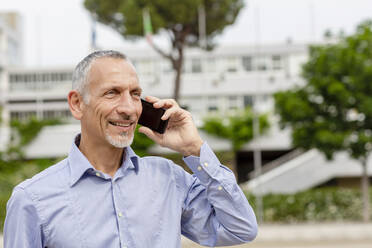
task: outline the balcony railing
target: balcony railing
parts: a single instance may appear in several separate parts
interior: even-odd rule
[[[270,162],[263,165],[262,169],[261,174],[264,174],[291,160],[301,155],[306,151],[302,149],[296,149]],[[248,174],[248,178],[251,179],[255,178],[255,171],[253,171]]]
[[[71,88],[72,86],[71,81],[47,81],[45,82],[13,82],[9,83],[9,91],[12,92],[61,92],[63,91],[68,92]]]

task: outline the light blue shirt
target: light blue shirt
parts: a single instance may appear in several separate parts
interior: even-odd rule
[[[257,233],[257,225],[254,213],[246,198],[237,184],[232,172],[221,164],[208,145],[204,143],[201,149],[200,157],[190,156],[183,159],[195,175],[191,175],[171,161],[158,157],[138,157],[131,148],[126,148],[126,156],[113,178],[95,169],[74,143],[68,157],[62,161],[18,185],[15,189],[7,205],[7,214],[4,227],[4,248],[37,248],[41,247],[56,248],[94,247],[101,248],[147,248],[172,248],[181,247],[181,234],[202,245],[214,246],[232,245],[252,241]]]

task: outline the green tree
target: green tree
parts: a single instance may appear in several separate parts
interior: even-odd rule
[[[238,151],[244,144],[253,139],[254,136],[253,131],[253,126],[254,114],[251,109],[252,108],[247,107],[246,109],[228,117],[214,116],[209,117],[205,118],[204,123],[202,129],[209,133],[218,137],[225,138],[231,141],[234,151]],[[259,120],[260,134],[264,133],[268,130],[269,126],[268,116],[265,114],[258,117]]]
[[[28,120],[23,122],[16,120],[11,121],[10,126],[12,130],[11,140],[5,153],[7,160],[21,160],[25,159],[24,156],[23,150],[33,139],[37,137],[42,128],[49,125],[57,125],[63,122],[57,119],[43,120],[39,120],[34,117]]]
[[[175,71],[174,90],[173,97],[178,101],[179,95],[182,69],[184,57],[184,48],[187,46],[199,46],[198,12],[199,6],[204,6],[206,19],[206,43],[209,48],[213,47],[213,39],[224,30],[224,28],[234,23],[238,14],[244,5],[244,0],[181,0],[183,1],[172,0],[85,0],[84,5],[93,15],[98,21],[108,25],[118,32],[124,37],[130,39],[135,39],[143,37],[143,21],[142,16],[144,8],[148,10],[151,16],[152,28],[154,34],[164,33],[169,39],[171,50],[168,52],[164,50],[152,43],[152,46],[157,52],[170,61],[172,66]]]
[[[2,125],[2,106],[0,106],[0,128]],[[0,150],[0,162],[2,159],[3,151]]]
[[[294,147],[301,147],[307,149],[316,148],[325,154],[328,159],[332,159],[335,152],[342,151],[347,151],[351,157],[358,160],[363,167],[362,184],[362,192],[364,205],[363,218],[367,222],[369,218],[369,202],[368,187],[369,183],[367,171],[367,161],[372,150],[372,38],[372,21],[366,21],[358,26],[355,33],[349,36],[340,37],[339,42],[310,47],[308,62],[303,66],[303,76],[306,82],[304,86],[275,94],[276,110],[281,118],[280,122],[283,127],[288,126],[292,128],[292,139]]]

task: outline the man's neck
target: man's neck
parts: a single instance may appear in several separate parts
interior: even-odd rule
[[[93,142],[89,142],[86,137],[85,138],[82,134],[79,147],[80,150],[88,160],[95,169],[100,171],[113,177],[118,169],[121,165],[122,159],[125,155],[125,149],[121,148],[116,148],[112,146],[108,146],[107,144],[96,144]]]

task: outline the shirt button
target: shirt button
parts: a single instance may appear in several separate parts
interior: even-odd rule
[[[222,186],[219,186],[218,189],[220,192],[222,190]]]
[[[201,165],[200,167],[199,165],[197,168],[198,171],[201,171],[202,169]]]
[[[122,217],[123,215],[120,211],[118,214],[119,217]]]
[[[97,177],[101,177],[100,173],[96,172],[95,174]]]
[[[208,167],[209,164],[206,162],[204,164],[205,167]]]

